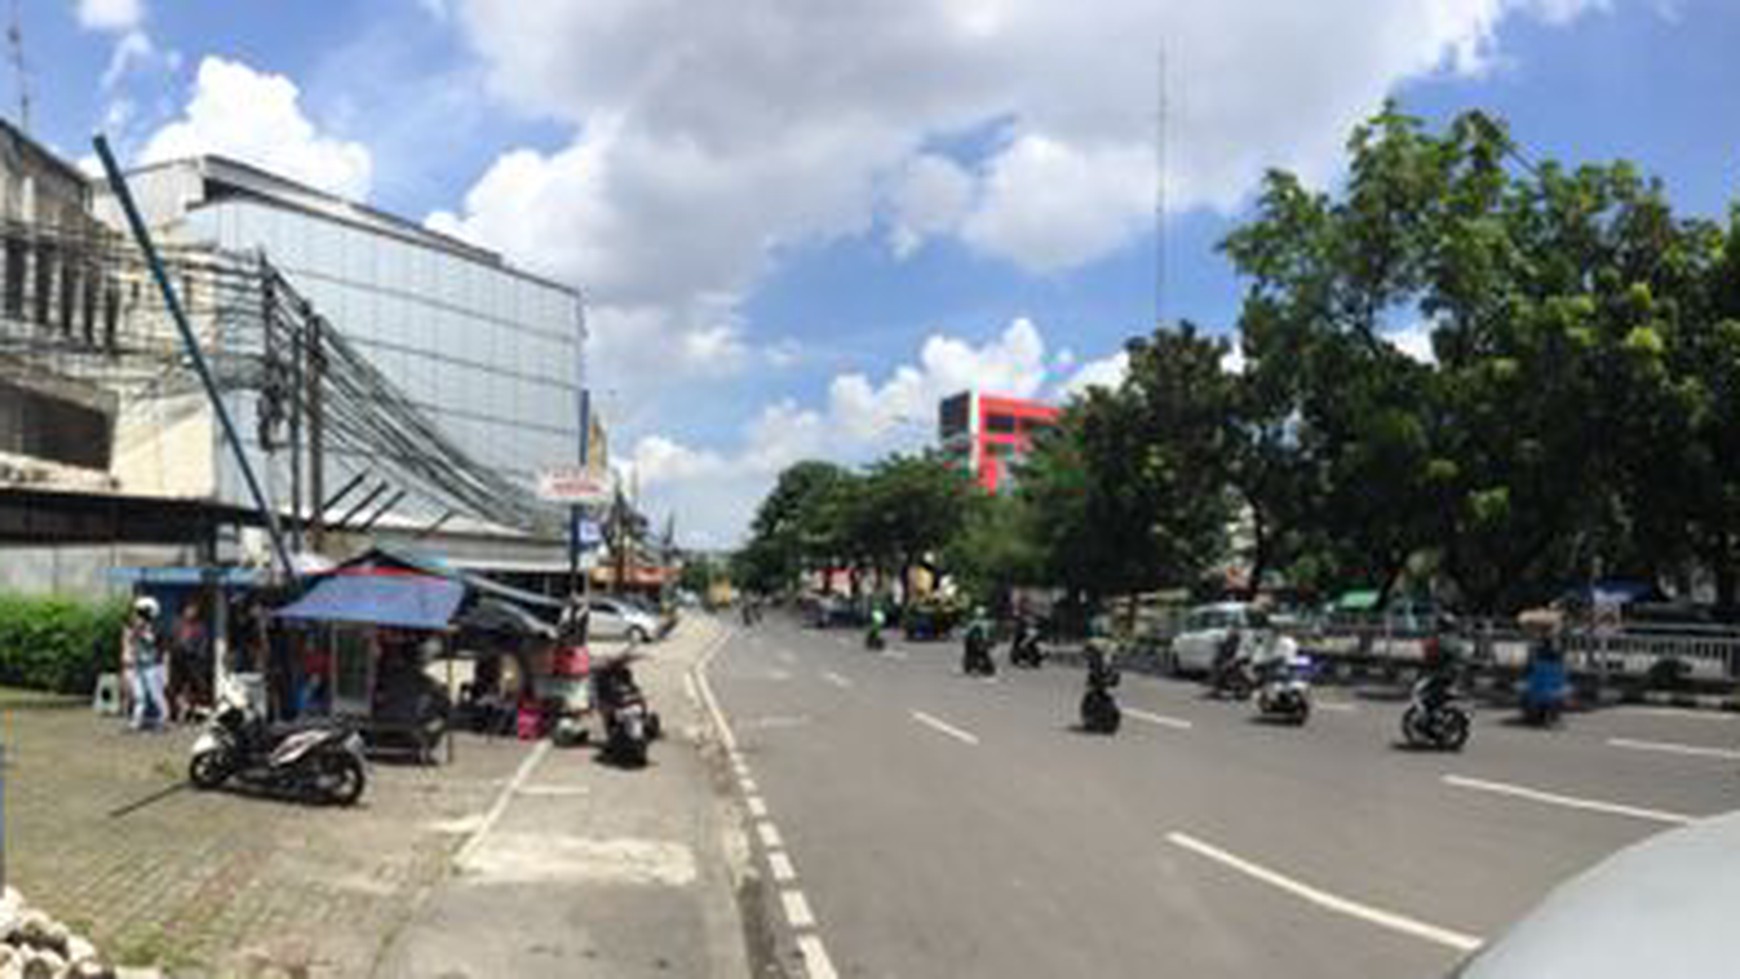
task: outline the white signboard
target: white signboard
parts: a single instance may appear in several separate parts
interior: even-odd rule
[[[540,499],[551,502],[577,504],[595,504],[609,501],[611,494],[607,482],[594,476],[580,466],[546,469],[539,473],[537,492]]]

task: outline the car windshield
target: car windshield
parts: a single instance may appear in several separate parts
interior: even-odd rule
[[[1740,663],[1740,0],[12,0],[0,9],[0,975],[714,978],[1433,977],[1478,948],[1498,950],[1539,900],[1610,861],[1740,806]],[[1634,911],[1589,926],[1582,902],[1558,903],[1567,943],[1617,935],[1639,960],[1536,959],[1533,976],[1672,975],[1678,928],[1720,938],[1740,905],[1740,869],[1728,900],[1640,882]],[[244,737],[209,725],[232,701],[250,718]],[[1702,974],[1740,974],[1737,948]]]

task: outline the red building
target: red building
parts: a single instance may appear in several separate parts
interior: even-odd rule
[[[968,469],[980,485],[992,493],[1007,491],[1013,484],[1013,468],[1029,451],[1034,434],[1056,424],[1061,409],[1036,401],[986,394],[972,390],[943,399],[939,405],[939,443],[945,455]]]

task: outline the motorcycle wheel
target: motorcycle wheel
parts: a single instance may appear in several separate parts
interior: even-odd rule
[[[1290,712],[1289,719],[1293,725],[1302,727],[1307,724],[1311,711],[1310,701],[1300,697]]]
[[[1447,710],[1439,725],[1436,740],[1440,747],[1449,751],[1460,751],[1468,739],[1470,732],[1470,719],[1467,713],[1459,709],[1452,708]]]
[[[634,736],[620,728],[612,740],[610,754],[619,765],[629,768],[640,768],[646,765],[648,758],[647,744],[644,738]]]
[[[195,789],[208,790],[218,788],[229,777],[229,770],[221,751],[207,751],[193,756],[189,764],[189,781]]]
[[[323,791],[325,801],[332,805],[347,806],[354,804],[361,797],[366,785],[366,776],[360,761],[348,754],[337,754],[320,760],[320,774],[317,780]]]
[[[1419,746],[1429,741],[1436,740],[1429,737],[1423,726],[1424,710],[1417,704],[1409,706],[1402,715],[1401,724],[1401,730],[1405,740],[1411,746]]]

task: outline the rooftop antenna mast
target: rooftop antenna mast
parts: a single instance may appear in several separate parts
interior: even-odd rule
[[[31,131],[31,107],[28,68],[25,60],[20,5],[22,0],[12,0],[7,35],[9,57],[14,73],[18,99],[19,121],[22,131],[28,135]]]
[[[1155,252],[1154,315],[1156,329],[1164,326],[1164,300],[1166,273],[1165,224],[1166,200],[1166,135],[1168,106],[1167,95],[1167,57],[1163,39],[1157,48],[1157,89],[1155,143],[1155,188],[1154,192]]]

